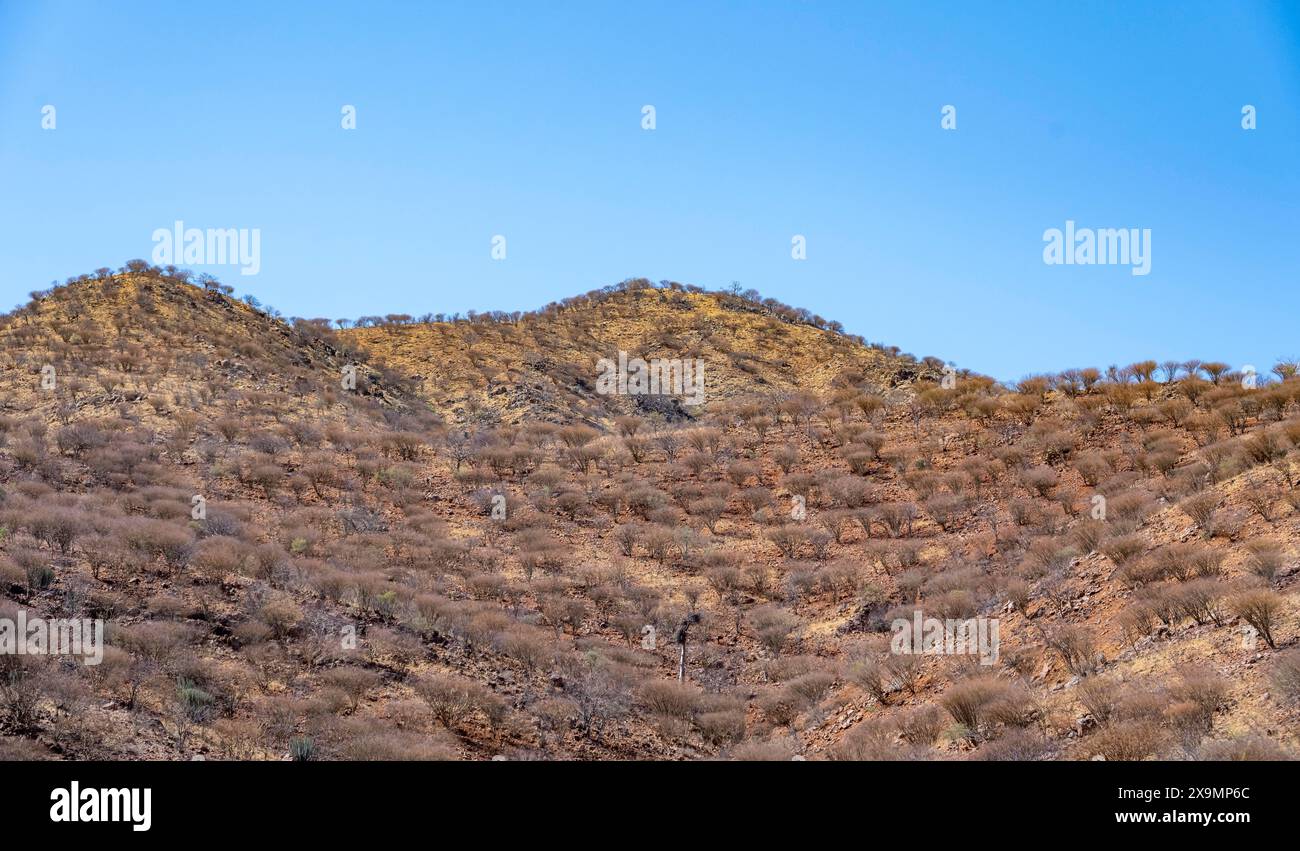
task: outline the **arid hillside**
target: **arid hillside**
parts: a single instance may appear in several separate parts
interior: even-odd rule
[[[364,317],[339,336],[372,353],[375,359],[417,383],[430,405],[450,420],[514,424],[529,420],[606,424],[617,415],[640,414],[676,421],[696,416],[684,399],[665,395],[603,395],[598,392],[596,363],[601,357],[616,361],[620,351],[644,359],[696,359],[704,363],[708,399],[712,404],[757,396],[774,398],[802,391],[825,394],[841,389],[867,387],[880,394],[925,375],[938,381],[943,364],[930,358],[926,363],[837,333],[838,326],[807,313],[759,300],[756,294],[707,293],[681,284],[656,289],[646,280],[633,280],[523,314],[481,314],[459,321],[417,321],[410,316]]]
[[[0,319],[0,617],[101,618],[108,642],[99,665],[50,654],[0,655],[0,758],[125,759],[1012,759],[1283,758],[1300,751],[1300,615],[1296,599],[1300,509],[1300,383],[1293,363],[1278,364],[1274,378],[1235,375],[1222,363],[1148,363],[1027,378],[1012,387],[844,335],[837,324],[754,295],[630,281],[529,314],[367,318],[339,331],[323,320],[285,320],[232,298],[218,283],[137,263],[73,280]],[[669,395],[597,393],[598,359],[631,357],[697,360],[704,367],[701,405]],[[917,618],[975,622],[998,639],[977,653],[900,651],[894,624]]]

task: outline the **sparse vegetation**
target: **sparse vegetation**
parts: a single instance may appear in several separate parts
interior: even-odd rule
[[[1292,727],[1298,694],[1294,641],[1300,376],[1287,367],[1257,388],[1242,387],[1215,361],[1076,370],[1027,378],[1012,387],[961,370],[947,387],[942,363],[849,337],[818,316],[752,295],[634,279],[528,313],[365,317],[350,323],[280,317],[182,273],[141,264],[77,278],[0,319],[0,608],[103,618],[109,626],[103,665],[82,668],[0,658],[0,724],[10,751],[54,741],[69,758],[183,758],[195,748],[236,759],[475,759],[521,752],[582,759],[691,753],[732,758],[1013,759],[1278,758],[1286,744],[1235,731]],[[593,363],[632,341],[646,356],[705,357],[710,367],[707,404],[595,393]],[[1000,618],[1001,666],[989,669],[970,657],[889,652],[890,623],[919,613],[934,618]],[[1241,624],[1258,633],[1264,664],[1236,668]],[[98,723],[73,736],[66,722],[71,707]],[[38,382],[45,363],[60,377],[52,390]],[[340,386],[344,366],[356,366],[356,389]]]

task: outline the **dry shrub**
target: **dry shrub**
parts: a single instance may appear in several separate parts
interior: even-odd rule
[[[1118,529],[1129,531],[1138,527],[1153,509],[1153,501],[1150,493],[1138,488],[1134,488],[1117,493],[1110,497],[1106,506],[1107,519]]]
[[[794,744],[788,740],[781,739],[763,742],[750,740],[740,743],[729,750],[726,755],[727,759],[734,761],[754,762],[759,761],[790,761],[796,753]]]
[[[1272,522],[1272,508],[1285,494],[1279,486],[1249,481],[1241,496],[1249,507],[1266,522]]]
[[[1163,720],[1169,703],[1169,695],[1157,686],[1140,684],[1131,685],[1122,690],[1115,714],[1116,719],[1125,721],[1136,720],[1149,721],[1158,723]]]
[[[501,651],[523,665],[526,673],[530,673],[544,665],[553,656],[553,649],[546,637],[540,630],[522,625],[518,625],[506,630],[499,640]]]
[[[1097,724],[1103,727],[1108,726],[1116,717],[1120,704],[1122,692],[1120,685],[1112,679],[1101,677],[1089,677],[1079,683],[1076,693],[1080,702]]]
[[[1042,523],[1045,516],[1044,510],[1037,501],[1030,499],[1017,498],[1012,500],[1008,504],[1008,510],[1013,520],[1018,526],[1027,527]]]
[[[849,761],[889,761],[918,759],[923,749],[898,742],[898,731],[890,719],[870,718],[854,726],[830,752],[830,759]]]
[[[51,549],[57,548],[61,553],[66,554],[70,552],[75,541],[86,534],[90,527],[86,517],[79,512],[57,509],[39,509],[27,521],[26,526],[33,537]]]
[[[459,759],[456,742],[445,731],[418,732],[382,726],[372,719],[359,719],[347,718],[334,720],[329,727],[330,738],[337,738],[336,748],[340,757],[349,760],[378,762],[383,761],[450,761]]]
[[[1249,555],[1245,565],[1248,570],[1268,583],[1272,583],[1286,561],[1286,550],[1281,542],[1271,539],[1258,539],[1250,542],[1246,545]]]
[[[955,530],[968,508],[968,502],[965,497],[951,494],[938,494],[926,500],[924,504],[927,513],[946,531],[951,532]]]
[[[784,473],[788,474],[794,466],[798,465],[799,457],[799,452],[797,448],[790,444],[783,444],[773,450],[772,457],[774,461],[782,471]]]
[[[802,624],[799,618],[786,610],[769,605],[752,610],[749,617],[750,623],[762,644],[771,652],[778,653]]]
[[[350,711],[355,712],[365,693],[377,685],[382,680],[378,673],[366,669],[354,667],[339,667],[325,672],[322,676],[323,682],[345,694],[349,701]]]
[[[416,694],[426,702],[437,720],[446,728],[452,729],[460,726],[478,711],[495,725],[505,716],[505,704],[484,686],[457,674],[433,673],[418,678],[413,684]]]
[[[746,726],[745,713],[743,708],[703,711],[695,720],[696,726],[706,741],[715,746],[721,746],[737,742],[744,738]]]
[[[925,704],[902,714],[898,720],[899,732],[904,740],[915,745],[929,747],[939,738],[946,726],[945,718],[939,707],[933,704]]]
[[[189,554],[192,538],[191,533],[186,529],[168,522],[149,518],[134,517],[122,522],[118,529],[119,538],[131,549],[147,557],[160,559],[169,567],[175,569],[184,564]]]
[[[0,587],[19,588],[25,585],[27,578],[26,572],[10,558],[0,553]]]
[[[1238,539],[1248,518],[1245,512],[1238,510],[1231,510],[1216,517],[1210,530],[1210,536],[1232,540]]]
[[[760,693],[756,701],[757,706],[767,721],[776,726],[792,726],[801,710],[801,700],[798,695],[784,688],[768,688]]]
[[[1205,491],[1186,498],[1177,506],[1197,524],[1208,539],[1215,531],[1215,518],[1221,502],[1220,497],[1212,491]]]
[[[1274,660],[1271,672],[1271,679],[1285,701],[1300,702],[1300,649],[1292,649],[1279,654]]]
[[[695,711],[700,695],[698,688],[672,680],[651,680],[640,687],[639,694],[641,703],[652,713],[669,719],[680,720],[689,719]]]
[[[1140,534],[1127,534],[1106,539],[1101,545],[1101,550],[1112,562],[1121,567],[1146,550],[1147,544],[1145,537]]]
[[[1136,719],[1118,722],[1100,730],[1085,740],[1085,752],[1092,756],[1101,756],[1108,761],[1139,761],[1153,757],[1162,751],[1167,742],[1166,735],[1155,721]]]
[[[1094,637],[1091,631],[1085,627],[1073,625],[1065,625],[1046,633],[1044,639],[1047,646],[1058,652],[1070,671],[1076,675],[1083,676],[1096,669],[1098,651]]]
[[[10,732],[19,733],[32,732],[37,729],[41,703],[46,699],[48,681],[43,658],[5,654],[0,656],[0,720]]]
[[[1212,670],[1204,667],[1194,667],[1182,671],[1177,682],[1169,690],[1175,705],[1186,704],[1188,708],[1179,713],[1182,726],[1197,728],[1204,732],[1208,732],[1212,725],[1213,715],[1226,700],[1228,692],[1228,683],[1224,678]]]
[[[1283,603],[1281,596],[1267,589],[1250,589],[1237,594],[1229,598],[1228,605],[1231,611],[1254,628],[1270,648],[1276,648],[1276,640],[1273,631],[1281,611]]]
[[[198,578],[204,581],[219,582],[228,575],[245,572],[245,565],[251,555],[251,548],[235,538],[218,535],[201,539],[193,548],[188,562]]]
[[[563,697],[549,697],[541,700],[531,706],[531,713],[537,720],[543,732],[557,738],[562,738],[579,716],[579,710],[574,701]]]
[[[55,755],[33,739],[7,736],[0,736],[0,761],[8,762],[41,761],[54,759]]]
[[[800,546],[806,538],[806,531],[795,524],[785,524],[768,531],[767,536],[785,558],[790,559],[795,557]]]
[[[885,656],[883,661],[867,656],[856,659],[850,665],[847,672],[848,679],[873,696],[882,705],[887,703],[891,695],[903,690],[914,692],[917,680],[921,672],[923,663],[921,655],[892,653]]]
[[[991,705],[1007,696],[1006,685],[989,676],[978,676],[956,682],[941,696],[940,703],[956,722],[965,728],[969,738],[978,736],[981,726],[987,718]]]
[[[1050,467],[1042,466],[1027,469],[1021,472],[1020,477],[1021,484],[1029,491],[1041,498],[1046,496],[1057,486],[1059,478],[1055,470]]]
[[[913,523],[917,515],[916,505],[907,501],[906,503],[884,503],[878,507],[878,517],[885,526],[891,538],[904,537],[911,534]]]
[[[1288,761],[1293,758],[1279,743],[1262,735],[1248,734],[1230,739],[1205,742],[1200,751],[1199,758],[1208,761]]]
[[[1126,573],[1139,583],[1151,582],[1167,579],[1184,581],[1194,576],[1208,577],[1221,575],[1224,554],[1221,550],[1196,542],[1171,544],[1156,550],[1142,564],[1126,568]]]
[[[971,757],[973,760],[1006,762],[1035,761],[1044,757],[1049,752],[1049,744],[1041,733],[1030,729],[1013,729],[998,739],[987,743],[978,748]]]
[[[1006,684],[999,695],[988,704],[986,712],[989,721],[1011,728],[1023,728],[1032,725],[1042,713],[1032,692],[1022,684]]]
[[[166,668],[182,649],[188,644],[195,634],[194,628],[186,624],[152,621],[147,621],[136,625],[124,628],[116,634],[116,640],[124,649],[161,667]]]
[[[1132,560],[1118,568],[1118,575],[1131,586],[1136,587],[1158,582],[1167,577],[1165,566],[1155,558]]]
[[[1031,598],[1032,592],[1032,587],[1026,580],[1016,577],[1009,577],[1002,583],[1002,593],[1017,611],[1024,613]]]
[[[836,676],[826,671],[810,671],[790,680],[786,687],[808,705],[820,701],[834,684]]]
[[[1093,451],[1080,452],[1075,458],[1074,464],[1085,484],[1090,487],[1094,487],[1107,476],[1113,472],[1112,466],[1107,458],[1101,453]]]
[[[265,601],[258,609],[257,616],[271,631],[272,635],[278,638],[284,638],[294,633],[302,622],[304,617],[302,609],[289,597],[282,595],[277,595]]]
[[[1223,622],[1223,614],[1221,610],[1221,602],[1227,589],[1223,582],[1213,579],[1197,579],[1169,587],[1165,595],[1170,604],[1181,614],[1192,619],[1199,625],[1211,623],[1219,627]]]
[[[145,601],[146,608],[156,617],[170,619],[176,619],[188,616],[194,610],[190,603],[180,597],[170,594],[157,594]]]
[[[1103,521],[1089,519],[1077,524],[1071,531],[1070,535],[1080,552],[1087,553],[1097,551],[1105,537],[1107,526]]]

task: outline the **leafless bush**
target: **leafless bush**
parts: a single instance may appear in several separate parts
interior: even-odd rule
[[[1224,740],[1207,741],[1201,748],[1199,758],[1203,760],[1220,762],[1227,761],[1290,761],[1293,757],[1273,740],[1261,735],[1250,734]]]
[[[1170,708],[1177,726],[1191,729],[1197,738],[1211,729],[1214,714],[1224,702],[1228,693],[1228,685],[1224,678],[1208,668],[1194,667],[1180,672],[1177,682],[1169,690],[1174,703]]]
[[[1270,539],[1256,539],[1246,544],[1249,555],[1245,567],[1252,573],[1262,579],[1267,583],[1272,583],[1286,561],[1286,551],[1284,546],[1278,541]]]
[[[792,679],[787,684],[787,688],[808,704],[816,703],[822,699],[835,682],[835,675],[825,670],[813,670]]]
[[[1059,654],[1071,672],[1082,677],[1095,670],[1098,653],[1094,637],[1087,628],[1073,625],[1065,625],[1044,634],[1044,643]]]
[[[1221,602],[1226,592],[1223,583],[1213,579],[1196,579],[1175,586],[1167,590],[1167,597],[1180,613],[1194,620],[1198,625],[1212,623],[1216,626],[1222,625],[1224,619],[1221,609]]]
[[[901,746],[897,744],[898,731],[888,719],[872,718],[855,725],[830,754],[831,759],[853,761],[883,761],[912,759],[918,756],[917,747]]]
[[[799,463],[799,453],[797,448],[790,444],[783,444],[774,449],[772,456],[774,461],[782,471],[783,473],[787,474]]]
[[[1210,537],[1214,531],[1214,522],[1220,503],[1219,497],[1214,492],[1206,491],[1184,499],[1178,507],[1199,526],[1206,538]]]
[[[366,669],[354,667],[340,667],[325,672],[322,678],[324,682],[347,695],[349,702],[350,711],[355,712],[361,700],[367,692],[378,684],[381,678],[378,673]]]
[[[445,732],[441,736],[381,726],[368,719],[348,719],[334,719],[326,735],[337,742],[338,755],[344,759],[362,761],[449,761],[459,759],[454,741]]]
[[[455,674],[434,673],[423,676],[413,684],[416,692],[428,705],[437,720],[446,728],[453,729],[460,726],[478,711],[490,721],[498,721],[505,711],[499,698],[478,683]]]
[[[1140,761],[1156,755],[1166,746],[1167,738],[1157,723],[1147,720],[1126,720],[1114,724],[1099,731],[1085,740],[1086,751],[1093,755],[1099,755],[1110,761]]]
[[[763,761],[790,761],[795,752],[794,746],[788,741],[779,740],[769,741],[747,740],[736,745],[727,752],[727,758],[734,761],[750,762]]]
[[[1272,522],[1272,509],[1283,496],[1283,491],[1276,486],[1249,481],[1241,496],[1249,507],[1262,519],[1267,522]]]
[[[1021,483],[1025,488],[1039,497],[1045,497],[1057,486],[1059,479],[1057,473],[1050,467],[1045,466],[1032,468],[1022,471],[1020,475]]]
[[[1036,761],[1048,754],[1049,746],[1041,732],[1029,729],[1013,729],[998,739],[982,745],[974,754],[972,758],[977,760],[1006,762],[1011,761]]]
[[[181,567],[188,558],[192,537],[188,530],[164,521],[138,517],[132,517],[122,522],[118,529],[121,540],[131,549],[151,559],[160,559],[169,567],[175,569]]]
[[[706,741],[715,746],[721,746],[737,742],[744,738],[746,726],[745,714],[742,708],[718,709],[701,713],[695,720],[695,724]]]
[[[1251,589],[1232,596],[1228,602],[1229,609],[1255,629],[1270,648],[1276,648],[1276,641],[1273,631],[1282,608],[1282,598],[1274,592],[1264,589]]]
[[[952,684],[940,699],[940,703],[956,722],[964,727],[969,737],[977,737],[986,718],[991,705],[1006,696],[1006,686],[991,677],[983,676],[965,679]]]
[[[0,718],[11,732],[22,733],[33,731],[38,727],[39,708],[45,697],[44,679],[38,657],[27,657],[4,653],[0,658]]]
[[[910,503],[886,503],[879,506],[879,518],[886,527],[890,536],[894,538],[907,536],[911,534],[913,522],[917,514],[916,505]]]
[[[902,714],[898,720],[899,731],[904,740],[912,744],[929,747],[939,738],[946,726],[943,714],[939,708],[933,704],[926,704]]]
[[[1300,701],[1300,649],[1286,651],[1278,655],[1274,660],[1271,672],[1272,681],[1285,700],[1296,702]]]
[[[1146,550],[1147,544],[1145,537],[1140,534],[1129,534],[1106,539],[1101,545],[1101,550],[1112,562],[1121,567]]]
[[[1106,534],[1106,523],[1089,519],[1077,524],[1071,532],[1071,536],[1077,543],[1078,549],[1084,553],[1090,553],[1098,550]]]
[[[958,522],[967,510],[968,504],[966,498],[951,494],[940,494],[930,498],[924,503],[926,511],[945,531],[952,532],[957,528]]]
[[[651,680],[642,685],[639,692],[641,702],[650,712],[668,719],[679,720],[689,720],[695,711],[700,695],[696,687],[672,680]]]
[[[760,641],[770,652],[778,653],[802,624],[798,617],[783,609],[773,606],[761,606],[750,613],[750,623]]]
[[[1113,468],[1109,461],[1103,454],[1098,452],[1089,451],[1079,453],[1074,460],[1075,468],[1080,474],[1085,484],[1093,488],[1107,476],[1113,472]]]

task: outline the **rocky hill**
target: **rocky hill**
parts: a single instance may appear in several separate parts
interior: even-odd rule
[[[1300,386],[1293,364],[1278,364],[1276,382],[1236,375],[1214,362],[1068,371],[1007,386],[843,334],[837,324],[753,295],[631,281],[527,314],[368,318],[339,331],[323,321],[284,320],[179,271],[138,265],[73,280],[0,319],[0,616],[102,619],[108,644],[96,666],[65,656],[0,654],[0,758],[505,759],[1020,759],[1275,758],[1296,753],[1300,681],[1296,549],[1300,534]],[[600,392],[600,358],[702,363],[703,395]],[[936,653],[905,652],[897,623],[970,622],[977,640]]]
[[[858,387],[882,394],[925,375],[937,380],[943,365],[930,359],[926,364],[879,346],[872,347],[827,327],[830,323],[735,294],[708,293],[678,285],[655,289],[646,281],[631,281],[528,313],[504,315],[483,314],[457,321],[416,321],[411,317],[368,317],[339,336],[374,355],[375,359],[414,381],[433,408],[451,420],[514,424],[526,421],[607,423],[620,414],[641,414],[673,421],[694,419],[718,403],[799,392],[824,393]],[[621,351],[630,359],[694,359],[706,367],[705,403],[695,409],[684,396],[600,394],[598,360],[617,361]]]

